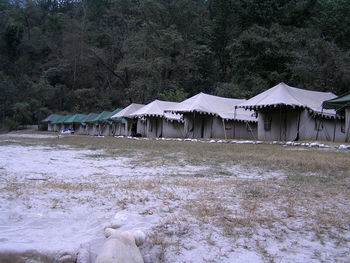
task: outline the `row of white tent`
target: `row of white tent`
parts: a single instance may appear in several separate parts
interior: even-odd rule
[[[197,138],[226,138],[257,139],[257,118],[253,116],[254,112],[250,110],[238,109],[234,107],[246,100],[226,98],[200,93],[180,103],[156,100],[146,105],[138,104],[132,104],[116,114],[112,118],[118,119],[123,117],[126,121],[125,131],[124,135],[129,136],[160,137]]]
[[[335,94],[328,92],[321,92],[299,89],[281,83],[249,100],[226,98],[200,93],[181,102],[173,102],[156,100],[146,105],[140,104],[131,104],[111,117],[112,120],[126,120],[122,122],[111,122],[110,125],[118,125],[118,128],[111,128],[104,134],[87,134],[94,135],[135,136],[155,138],[161,137],[182,138],[213,138],[292,141],[303,140],[345,141],[347,126],[348,121],[334,110],[323,110],[322,102],[336,98]],[[91,129],[96,131],[102,129]]]
[[[126,118],[125,136],[136,135],[150,137],[175,137],[198,138],[225,138],[271,140],[283,140],[287,141],[306,140],[345,141],[348,121],[334,110],[325,110],[321,107],[323,102],[337,97],[332,92],[322,92],[299,89],[281,83],[267,90],[248,100],[226,98],[200,93],[180,103],[160,101],[156,100],[146,105],[132,104],[116,114],[112,118]]]

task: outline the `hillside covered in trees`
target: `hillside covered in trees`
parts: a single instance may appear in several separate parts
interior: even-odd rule
[[[132,0],[16,0],[8,1],[0,0],[0,122],[8,125],[36,123],[52,112],[88,113],[124,107],[132,102],[147,103],[157,98],[167,100],[180,101],[201,91],[225,97],[248,98],[281,82],[300,88],[333,92],[340,95],[350,90],[350,1],[346,0]]]

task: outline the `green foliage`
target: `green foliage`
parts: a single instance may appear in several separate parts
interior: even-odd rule
[[[280,82],[285,81],[288,77],[288,63],[293,59],[290,48],[289,41],[289,34],[285,32],[278,24],[274,24],[269,28],[267,28],[255,25],[248,30],[244,31],[236,41],[230,46],[233,81],[238,85],[241,94],[245,97],[250,97]]]
[[[342,47],[348,49],[350,48],[350,15],[350,1],[346,0],[319,0],[316,7],[315,16],[312,20],[315,25],[322,33],[328,40],[333,41],[338,44]]]
[[[179,89],[177,90],[168,90],[163,93],[160,94],[160,98],[161,100],[172,101],[180,102],[186,99],[187,99],[188,94],[183,91],[184,90]]]
[[[17,54],[17,48],[21,42],[23,33],[23,28],[22,24],[11,19],[5,24],[5,31],[3,35],[3,39],[6,44],[8,55],[12,57],[13,59]]]
[[[21,102],[19,103],[15,103],[13,106],[13,111],[14,113],[13,118],[16,123],[26,124],[30,124],[33,120],[33,118],[30,105],[28,102]]]
[[[53,112],[79,112],[88,113],[93,111],[112,110],[133,103],[147,103],[155,99],[180,101],[199,92],[205,92],[227,97],[248,98],[282,81],[301,88],[328,91],[340,94],[350,90],[350,60],[349,56],[350,40],[350,2],[345,0],[269,0],[265,1],[245,0],[149,0],[145,1],[131,0],[38,1],[28,0],[0,1],[0,122],[12,122],[11,126],[29,123],[37,123],[46,114]]]
[[[295,46],[293,51],[294,59],[294,63],[291,63],[290,68],[292,75],[292,82],[299,83],[300,87],[323,91],[330,91],[335,93],[342,94],[349,91],[350,77],[350,56],[349,52],[345,53],[333,42],[330,42],[321,37],[318,33],[308,30],[300,30],[294,34],[294,40],[297,40],[293,43]]]

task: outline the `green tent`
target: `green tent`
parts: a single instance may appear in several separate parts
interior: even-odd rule
[[[349,142],[350,140],[350,93],[349,93],[347,94],[346,94],[330,100],[324,101],[322,105],[324,109],[335,109],[340,112],[345,112],[345,142]]]
[[[65,120],[71,117],[73,115],[63,115],[65,116],[61,116],[57,118],[53,121],[50,123],[55,124],[63,124]]]
[[[66,124],[80,123],[82,119],[83,119],[87,116],[84,114],[74,114],[76,115],[71,115],[69,118],[65,119],[63,123]]]
[[[46,123],[55,121],[57,118],[62,117],[61,115],[56,114],[52,114],[50,115],[41,121],[42,123]]]
[[[89,123],[99,115],[100,114],[95,113],[91,113],[89,114],[82,119],[81,119],[80,123],[83,125],[86,125],[86,123]]]
[[[112,113],[108,111],[104,111],[99,114],[93,119],[89,121],[86,122],[92,123],[96,123],[103,122],[107,121],[108,117],[108,116]]]
[[[111,113],[108,117],[108,119],[107,119],[109,123],[114,123],[112,122],[121,123],[126,123],[125,119],[124,118],[120,119],[118,119],[110,118],[122,110],[121,108],[118,108],[112,112]]]
[[[350,93],[347,94],[342,96],[340,96],[338,97],[330,100],[324,101],[322,106],[326,109],[334,109],[339,110],[343,109],[347,107],[350,107]]]

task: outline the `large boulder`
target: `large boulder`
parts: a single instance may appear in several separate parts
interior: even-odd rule
[[[102,247],[101,251],[96,259],[96,263],[144,263],[142,256],[139,249],[136,245],[135,239],[133,235],[129,232],[119,232],[113,229],[106,229],[105,234],[108,238]]]

